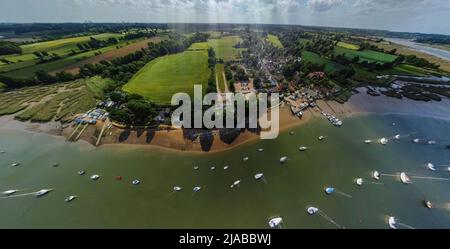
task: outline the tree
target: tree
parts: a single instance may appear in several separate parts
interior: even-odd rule
[[[133,118],[133,123],[136,125],[146,125],[155,111],[152,105],[146,101],[142,99],[138,100],[139,99],[132,99],[127,103],[127,107],[131,114]]]

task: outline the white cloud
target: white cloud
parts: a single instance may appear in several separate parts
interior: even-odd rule
[[[343,0],[308,0],[307,5],[309,8],[316,12],[318,12],[327,11],[334,7],[342,4],[343,2]]]

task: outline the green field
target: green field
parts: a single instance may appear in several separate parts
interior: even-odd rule
[[[337,45],[339,47],[345,48],[353,50],[359,50],[360,48],[361,47],[357,45],[344,42],[338,42]]]
[[[188,50],[205,50],[209,49],[209,44],[207,42],[204,42],[200,43],[194,43],[190,46]]]
[[[241,51],[245,50],[243,49],[238,49],[233,47],[238,43],[242,41],[241,37],[235,36],[227,36],[219,39],[209,39],[208,43],[210,47],[214,49],[217,58],[222,59],[225,61],[228,61],[239,60],[241,56]]]
[[[389,63],[395,61],[397,58],[397,56],[370,50],[357,51],[337,46],[334,51],[336,55],[340,54],[344,54],[349,58],[353,58],[357,56],[360,58],[360,61],[376,62],[381,63]]]
[[[282,48],[284,47],[277,36],[269,34],[268,33],[267,39],[274,47],[278,48]]]
[[[325,72],[328,73],[333,73],[337,71],[341,70],[345,68],[346,67],[342,65],[332,61],[326,59],[315,53],[307,51],[303,51],[302,54],[302,58],[304,61],[314,63],[314,64],[325,65]]]
[[[204,92],[206,92],[207,84],[211,71],[208,67],[208,55],[207,51],[187,51],[182,53],[160,57],[149,63],[138,72],[134,76],[123,88],[124,91],[141,95],[150,100],[158,104],[169,104],[174,93],[187,93],[193,96],[193,86],[196,84],[202,84]]]
[[[216,64],[215,69],[215,71],[218,83],[219,89],[221,93],[225,93],[227,89],[226,85],[225,87],[224,70],[224,64]]]

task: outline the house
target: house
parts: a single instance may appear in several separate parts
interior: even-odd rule
[[[321,72],[320,71],[316,72],[313,72],[307,75],[308,78],[324,78],[326,76],[325,72]]]

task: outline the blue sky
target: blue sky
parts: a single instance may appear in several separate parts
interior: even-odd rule
[[[398,31],[407,31],[450,34],[450,0],[445,0],[0,0],[0,22],[81,22],[89,20],[95,22],[172,22],[251,23],[301,24],[307,25],[383,29]]]

